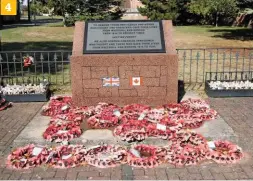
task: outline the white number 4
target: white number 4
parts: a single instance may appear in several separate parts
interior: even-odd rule
[[[12,4],[8,3],[5,8],[7,11],[11,11],[11,5]]]

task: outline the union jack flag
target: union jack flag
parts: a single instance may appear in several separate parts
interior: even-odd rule
[[[106,77],[102,79],[103,81],[103,87],[119,87],[120,85],[119,77]]]

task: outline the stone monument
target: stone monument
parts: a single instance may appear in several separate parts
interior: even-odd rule
[[[95,105],[100,102],[114,103],[120,105],[124,105],[133,103],[146,104],[153,106],[177,102],[178,90],[178,58],[173,40],[172,31],[172,22],[167,20],[163,21],[156,21],[142,20],[140,21],[99,21],[77,22],[75,26],[73,49],[73,53],[71,57],[71,68],[72,94],[74,103],[79,106],[90,105]]]

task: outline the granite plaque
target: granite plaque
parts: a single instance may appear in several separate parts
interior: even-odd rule
[[[160,21],[138,21],[134,20],[132,21],[89,21],[85,23],[85,28],[84,54],[103,54],[126,53],[166,53],[164,38],[162,22]]]

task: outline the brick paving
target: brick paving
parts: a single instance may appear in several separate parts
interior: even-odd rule
[[[5,168],[5,158],[12,148],[11,147],[13,141],[40,109],[44,103],[22,103],[14,104],[14,107],[0,112],[0,180],[15,180],[19,179],[24,180],[65,180],[121,180],[119,179],[128,180],[238,180],[253,179],[253,159],[251,158],[253,154],[253,134],[252,130],[253,126],[253,98],[218,98],[216,99],[210,99],[211,106],[218,111],[223,118],[229,124],[239,137],[239,144],[247,154],[245,159],[236,165],[218,165],[214,163],[204,163],[198,166],[194,166],[182,168],[176,168],[170,165],[163,165],[153,169],[132,169],[131,167],[124,165],[116,168],[100,169],[90,166],[86,166],[68,169],[57,169],[40,167],[32,169],[19,171],[15,171]]]

